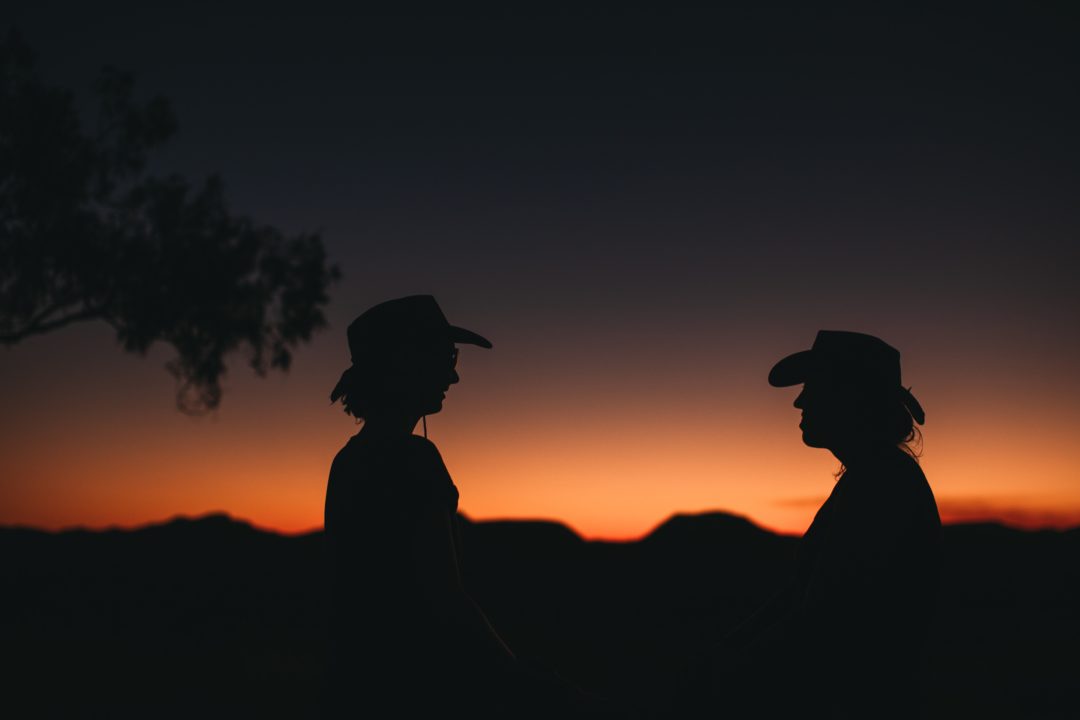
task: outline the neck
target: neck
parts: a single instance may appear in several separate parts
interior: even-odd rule
[[[388,437],[395,437],[411,435],[422,415],[414,413],[381,413],[364,419],[364,425],[361,431],[365,436]]]
[[[839,445],[828,448],[836,458],[847,468],[855,467],[875,458],[880,458],[889,454],[894,448],[887,446],[869,446],[862,444],[851,444],[849,445]]]

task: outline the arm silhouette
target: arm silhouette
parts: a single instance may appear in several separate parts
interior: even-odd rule
[[[462,581],[455,544],[451,516],[444,508],[427,505],[416,516],[413,531],[413,558],[417,582],[433,607],[473,656],[497,666],[509,667],[516,658],[495,630],[481,609],[467,592]]]

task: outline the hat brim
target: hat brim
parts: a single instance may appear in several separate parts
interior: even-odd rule
[[[769,374],[768,381],[772,387],[787,387],[804,383],[814,375],[816,360],[814,353],[810,350],[806,350],[795,353],[784,358],[774,365]],[[910,413],[914,421],[921,425],[925,423],[925,413],[921,405],[909,389],[899,386],[900,400]]]
[[[453,326],[449,326],[449,337],[452,342],[475,345],[489,350],[493,347],[490,341],[476,333],[463,328]]]
[[[769,384],[774,387],[786,387],[804,383],[811,376],[814,363],[813,353],[809,350],[805,350],[790,355],[777,362],[771,370],[768,377]]]

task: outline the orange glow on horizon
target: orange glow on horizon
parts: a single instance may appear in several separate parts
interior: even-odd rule
[[[613,359],[602,357],[591,367],[541,357],[543,373],[509,372],[501,363],[523,362],[537,353],[524,347],[501,358],[475,353],[464,358],[463,385],[453,387],[444,412],[429,418],[428,427],[461,493],[460,510],[474,520],[521,518],[559,521],[589,539],[629,540],[643,536],[675,513],[730,512],[776,532],[802,534],[832,487],[838,463],[829,453],[801,445],[792,401],[796,393],[767,387],[760,375],[774,349],[724,372],[703,364],[697,379],[656,366],[612,377]],[[47,528],[137,526],[180,515],[195,516],[218,510],[268,529],[297,534],[321,527],[326,478],[334,454],[359,427],[326,400],[326,379],[341,370],[338,357],[301,356],[291,376],[262,381],[239,374],[218,414],[205,418],[184,417],[171,406],[158,363],[111,353],[108,374],[120,373],[123,383],[102,384],[103,370],[72,364],[65,374],[30,376],[12,390],[1,438],[0,524]],[[945,522],[996,521],[1027,528],[1080,526],[1080,447],[1073,441],[1080,428],[1075,402],[1052,383],[1014,388],[1015,397],[984,394],[985,377],[957,390],[959,373],[944,369],[935,374],[913,363],[927,411],[923,464]],[[62,356],[67,339],[59,335],[39,340],[40,364]],[[64,413],[35,400],[51,393],[68,398]],[[1003,436],[1001,417],[1010,418]]]
[[[528,446],[514,445],[503,437],[484,450],[449,429],[441,450],[461,493],[460,510],[473,521],[514,519],[562,522],[586,539],[623,541],[639,539],[673,515],[718,511],[743,516],[764,529],[785,534],[802,534],[831,489],[837,464],[829,454],[788,442],[773,451],[768,465],[754,460],[767,454],[769,438],[752,447],[748,438],[725,436],[743,450],[740,454],[709,442],[712,432],[655,438],[647,447],[626,428],[617,426],[583,438],[530,428]],[[320,529],[325,478],[330,461],[348,433],[331,443],[324,437],[274,444],[272,451],[244,443],[202,444],[203,456],[186,454],[183,447],[168,450],[180,459],[157,470],[149,483],[146,468],[157,466],[158,448],[145,444],[119,456],[105,446],[86,445],[49,457],[46,446],[27,446],[9,470],[28,480],[16,503],[6,503],[0,524],[19,524],[54,530],[72,527],[135,527],[177,516],[198,516],[221,511],[261,528],[292,535]],[[968,458],[939,459],[936,452],[921,461],[935,491],[944,523],[992,521],[1027,529],[1080,527],[1080,504],[1064,490],[1056,495],[1016,493],[1008,470],[989,455],[983,465],[972,465]],[[1026,471],[1044,477],[1067,473],[1069,468],[1049,460],[1027,464]],[[72,459],[82,470],[78,485],[58,495],[55,478],[73,476]]]

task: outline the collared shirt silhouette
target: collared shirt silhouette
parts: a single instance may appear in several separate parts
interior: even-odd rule
[[[793,405],[804,412],[800,426],[806,445],[830,450],[844,464],[833,489],[801,541],[795,575],[789,587],[731,635],[727,643],[738,655],[733,671],[720,679],[719,691],[732,690],[742,711],[767,717],[800,714],[810,717],[913,717],[919,714],[921,660],[936,608],[941,552],[941,527],[934,496],[908,443],[916,436],[914,425],[926,421],[921,405],[900,383],[899,353],[878,338],[857,333],[821,331],[812,348],[778,362],[768,377],[772,386],[804,385]]]

